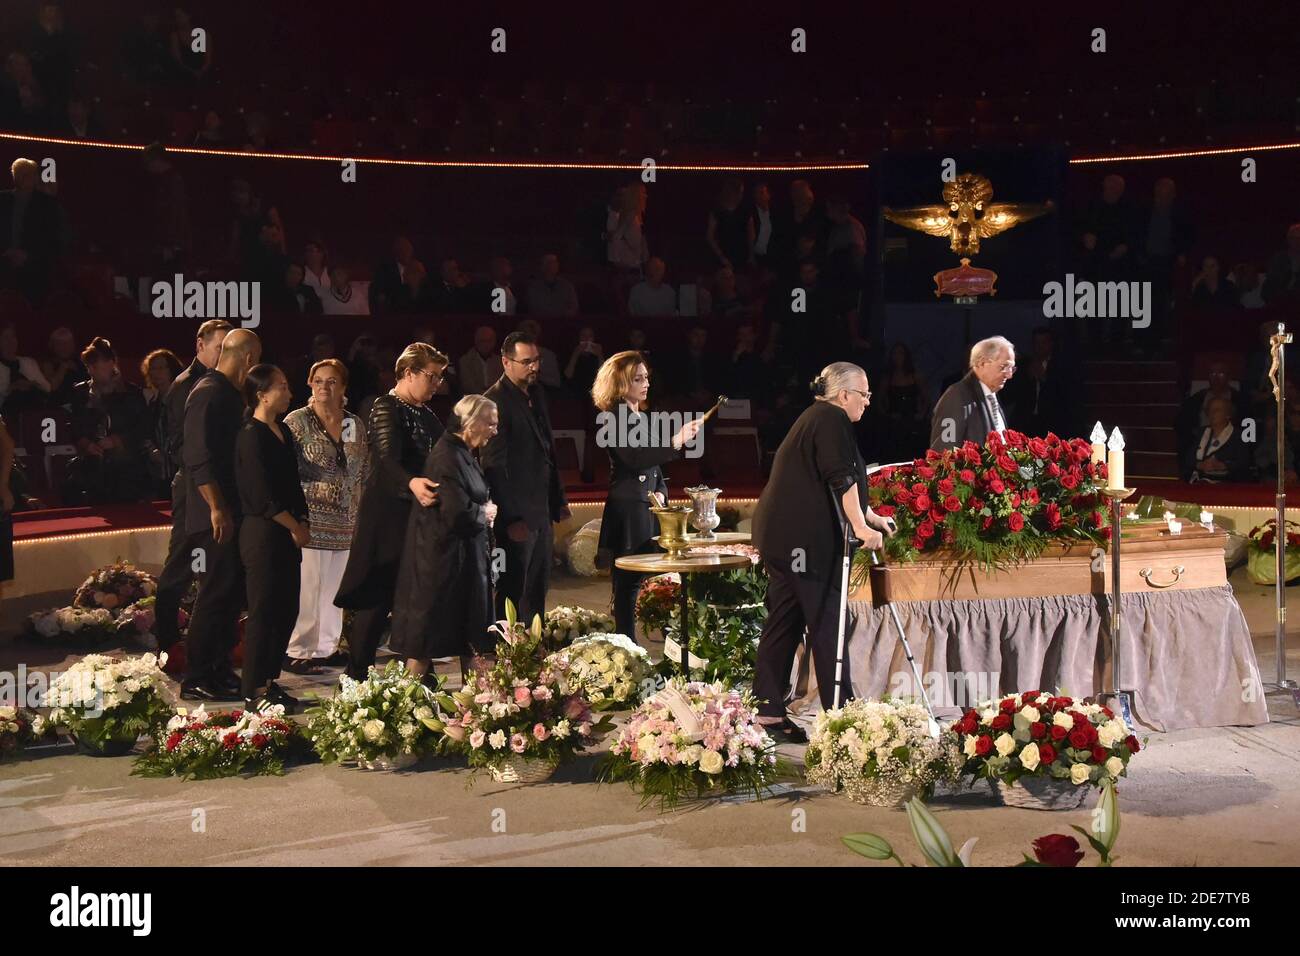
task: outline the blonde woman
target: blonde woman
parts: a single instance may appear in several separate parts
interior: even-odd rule
[[[473,656],[491,653],[494,646],[487,629],[493,623],[488,531],[496,516],[496,505],[490,501],[488,483],[475,455],[496,434],[499,420],[496,403],[481,395],[467,395],[457,403],[447,429],[429,455],[422,474],[440,488],[437,507],[413,509],[406,533],[398,581],[389,648],[407,659],[407,668],[417,674],[427,674],[432,658],[459,656],[466,674]]]
[[[701,426],[701,420],[693,419],[682,426],[665,446],[637,440],[638,435],[649,438],[658,434],[653,426],[634,432],[637,418],[644,415],[650,380],[649,367],[640,352],[624,351],[611,356],[598,370],[591,393],[599,414],[601,440],[610,456],[610,488],[603,513],[598,547],[602,562],[628,554],[654,552],[655,521],[649,510],[652,495],[667,496],[667,486],[661,467],[678,456],[685,444],[693,440]],[[635,600],[643,575],[612,567],[612,592],[617,631],[635,639]]]

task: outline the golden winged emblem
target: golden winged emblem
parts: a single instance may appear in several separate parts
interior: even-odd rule
[[[885,218],[899,225],[937,237],[948,237],[952,251],[961,256],[972,256],[979,252],[980,239],[993,237],[1017,225],[1047,213],[1053,208],[1053,203],[992,203],[993,188],[989,179],[981,174],[963,173],[944,186],[942,195],[946,203],[895,210],[886,207],[883,211]]]

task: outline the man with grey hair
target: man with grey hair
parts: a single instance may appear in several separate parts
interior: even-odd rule
[[[15,188],[0,193],[0,288],[16,288],[35,303],[42,300],[49,287],[60,248],[62,231],[61,216],[57,200],[47,193],[37,188],[40,176],[40,167],[32,159],[18,158],[10,165]]]
[[[997,396],[1016,371],[1014,347],[1005,337],[995,336],[976,343],[970,350],[970,368],[966,375],[947,389],[936,404],[932,418],[930,447],[937,451],[960,447],[967,439],[982,447],[991,431],[997,431],[1001,435],[1008,425]]]

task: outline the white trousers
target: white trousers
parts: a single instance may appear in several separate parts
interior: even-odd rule
[[[340,641],[343,621],[343,610],[333,603],[347,564],[349,551],[304,548],[302,552],[300,598],[299,612],[287,650],[288,656],[298,659],[309,659],[329,656],[337,650]]]

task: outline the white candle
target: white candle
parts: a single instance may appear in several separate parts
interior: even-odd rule
[[[1101,463],[1105,461],[1106,455],[1105,441],[1106,437],[1104,429],[1099,420],[1095,425],[1090,436],[1091,446],[1091,463]]]
[[[1113,489],[1124,488],[1124,439],[1117,426],[1112,432],[1108,443],[1109,453],[1107,464],[1108,468],[1108,476],[1107,487]]]
[[[1181,529],[1182,525],[1181,522],[1174,520],[1169,520],[1167,524],[1169,532],[1173,535],[1177,535],[1181,533]]]

